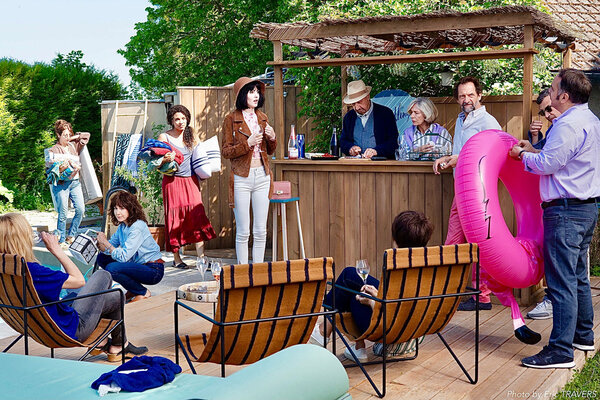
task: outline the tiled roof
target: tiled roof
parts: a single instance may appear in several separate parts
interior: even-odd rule
[[[569,28],[579,33],[582,39],[576,40],[576,46],[572,56],[572,67],[583,70],[600,69],[600,0],[546,0],[546,5],[551,12],[552,16],[567,24]]]

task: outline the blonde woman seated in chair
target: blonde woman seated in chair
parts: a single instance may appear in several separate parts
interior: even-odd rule
[[[45,232],[41,233],[41,238],[50,253],[54,255],[63,266],[65,271],[54,270],[39,264],[33,253],[33,244],[32,229],[23,215],[15,213],[8,213],[0,216],[0,253],[21,255],[25,260],[36,291],[43,303],[58,301],[62,289],[81,289],[77,295],[81,296],[109,289],[112,285],[112,277],[107,271],[101,270],[94,273],[86,283],[83,275],[70,258],[64,253],[55,235]],[[63,303],[46,306],[45,309],[52,319],[65,334],[75,340],[84,341],[92,334],[101,318],[117,320],[121,319],[120,298],[116,291],[97,296],[79,299],[75,296],[71,307]],[[114,330],[111,334],[112,342],[108,339],[97,348],[91,354],[107,353],[108,361],[117,363],[121,358],[122,347],[121,328]],[[148,349],[144,347],[136,347],[124,339],[126,355],[140,355],[146,353]]]
[[[392,224],[392,237],[397,248],[410,247],[422,247],[426,246],[433,232],[433,226],[424,214],[414,211],[404,211],[397,215]],[[365,332],[369,326],[374,306],[374,300],[342,290],[335,290],[335,305],[340,313],[350,312],[355,323],[361,332]],[[335,284],[366,293],[371,296],[376,297],[378,293],[379,281],[368,275],[366,285],[358,274],[355,267],[347,267],[341,273],[337,279]],[[360,362],[368,360],[364,339],[353,344],[353,350]],[[312,332],[312,339],[321,345],[324,345],[325,326],[317,324]],[[325,296],[324,304],[329,306],[333,305],[333,290]],[[331,325],[325,319],[327,326],[327,341],[332,331]],[[347,348],[343,355],[350,360],[354,360]]]

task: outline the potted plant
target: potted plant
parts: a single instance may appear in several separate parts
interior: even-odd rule
[[[144,209],[148,218],[149,228],[154,238],[163,250],[165,245],[165,229],[164,224],[161,224],[163,216],[162,176],[156,169],[148,168],[148,164],[141,159],[138,163],[138,171],[136,176],[128,169],[122,166],[115,169],[115,173],[127,180],[137,189],[137,196],[140,203]]]

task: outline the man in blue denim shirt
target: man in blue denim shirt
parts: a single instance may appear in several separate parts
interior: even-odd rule
[[[574,368],[573,348],[585,351],[594,351],[593,310],[587,267],[588,250],[597,220],[600,195],[600,121],[590,110],[587,103],[591,92],[591,82],[582,72],[572,69],[563,69],[555,79],[549,93],[552,106],[563,114],[554,120],[552,132],[540,153],[527,141],[520,141],[509,153],[511,157],[521,159],[527,171],[540,175],[540,193],[542,200],[544,231],[544,259],[548,293],[553,306],[553,327],[548,344],[538,354],[521,359],[525,367],[542,368]]]

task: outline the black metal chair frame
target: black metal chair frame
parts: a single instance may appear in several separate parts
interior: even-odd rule
[[[479,288],[480,277],[479,266],[479,261],[475,263],[476,273],[476,288],[466,287],[467,291],[458,293],[428,296],[422,296],[399,299],[386,299],[387,287],[387,253],[384,253],[384,261],[382,279],[383,291],[384,295],[382,299],[365,294],[340,285],[334,285],[339,289],[363,296],[382,304],[383,341],[382,361],[360,362],[346,339],[339,329],[334,327],[342,341],[353,357],[355,364],[344,364],[345,368],[359,367],[373,388],[379,398],[383,398],[386,393],[386,369],[387,363],[412,360],[417,359],[419,343],[417,339],[415,354],[410,357],[401,357],[388,359],[386,350],[387,314],[387,304],[419,300],[459,297],[470,295],[476,295],[475,326],[474,372],[472,377],[468,372],[440,332],[436,334],[448,350],[463,372],[471,384],[476,384],[478,380],[479,348],[479,299],[478,295],[482,292]],[[364,367],[365,365],[382,364],[382,390],[380,390]],[[477,249],[478,259],[479,260],[479,249]]]
[[[246,324],[302,318],[308,318],[323,315],[324,317],[333,316],[334,322],[333,339],[334,353],[335,351],[335,314],[337,314],[335,307],[335,295],[333,302],[333,310],[313,313],[255,319],[249,320],[230,322],[219,322],[205,314],[186,304],[182,303],[176,292],[176,299],[174,303],[175,344],[175,361],[179,366],[179,350],[180,347],[193,374],[197,374],[192,361],[179,336],[179,316],[178,307],[181,307],[197,315],[219,327],[218,341],[220,339],[221,355],[221,376],[225,378],[225,363],[224,359],[225,351],[225,344],[224,335],[226,326],[233,326]],[[225,319],[225,311],[223,306],[224,290],[220,284],[218,300],[221,320]],[[332,264],[333,276],[335,276],[335,263]],[[222,282],[222,276],[223,272],[221,272],[220,282]],[[332,290],[336,290],[334,285]]]
[[[20,335],[7,346],[2,352],[5,353],[10,349],[24,337],[24,347],[25,355],[29,355],[29,350],[28,315],[29,311],[43,307],[67,302],[71,302],[75,299],[71,298],[41,304],[37,305],[27,306],[27,282],[26,277],[28,273],[28,269],[23,258],[21,258],[23,275],[23,285],[22,290],[24,305],[23,307],[19,307],[0,303],[0,308],[5,308],[23,311],[23,319],[24,333]],[[97,296],[107,293],[116,291],[120,293],[120,297],[121,319],[110,329],[97,340],[93,344],[77,361],[83,361],[95,347],[112,333],[117,327],[121,327],[122,348],[125,348],[124,304],[124,294],[120,289],[116,288],[76,297],[79,299]],[[54,348],[50,347],[51,358],[54,358]],[[125,353],[123,350],[122,355],[122,363],[125,363]]]

